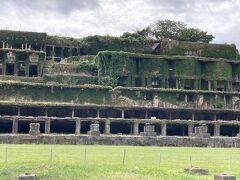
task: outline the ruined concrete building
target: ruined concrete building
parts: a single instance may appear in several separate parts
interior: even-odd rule
[[[29,132],[30,123],[39,123],[41,136],[50,138],[53,133],[70,134],[77,134],[79,139],[89,137],[93,134],[101,135],[97,138],[103,138],[101,142],[107,141],[111,138],[113,143],[121,137],[121,141],[131,141],[131,137],[136,137],[134,141],[149,136],[159,142],[154,144],[161,144],[161,138],[165,138],[163,142],[173,142],[173,145],[179,145],[179,139],[183,142],[193,141],[201,135],[209,134],[208,142],[224,141],[224,143],[231,142],[231,146],[238,146],[238,142],[240,106],[240,60],[237,60],[237,50],[235,46],[224,44],[212,44],[172,41],[168,40],[155,41],[151,40],[144,41],[132,40],[114,37],[93,36],[79,39],[50,36],[45,33],[0,30],[0,37],[0,138],[1,142],[8,142],[9,138],[4,140],[11,133],[11,138],[18,138],[23,134]],[[204,132],[197,133],[203,128]],[[73,143],[77,143],[76,138]],[[148,139],[145,144],[149,144]]]

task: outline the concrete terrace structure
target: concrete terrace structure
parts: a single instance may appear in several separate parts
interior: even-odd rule
[[[40,132],[50,135],[54,133],[65,134],[74,134],[85,137],[90,128],[91,124],[98,123],[99,131],[103,138],[117,139],[123,134],[129,139],[130,137],[147,138],[148,135],[154,138],[174,136],[189,139],[194,143],[196,138],[224,138],[229,137],[229,141],[237,142],[240,125],[240,64],[236,47],[229,45],[180,42],[167,40],[155,41],[131,41],[127,39],[111,37],[103,37],[95,36],[79,39],[50,36],[45,33],[10,31],[0,30],[0,37],[0,94],[0,131],[2,140],[10,134],[28,134],[30,122],[40,123]]]

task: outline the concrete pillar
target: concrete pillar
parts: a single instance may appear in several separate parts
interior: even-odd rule
[[[73,118],[75,116],[74,109],[72,109],[71,116]]]
[[[188,101],[188,97],[186,93],[185,95],[185,103],[189,102]]]
[[[75,123],[75,134],[80,134],[81,132],[81,121],[80,120],[76,120]]]
[[[124,110],[122,110],[121,118],[124,119]]]
[[[19,107],[17,110],[17,115],[20,116],[21,116],[21,112]]]
[[[52,46],[52,50],[51,55],[52,55],[52,59],[53,61],[55,57],[55,53],[54,46]]]
[[[195,120],[195,113],[193,111],[192,116],[192,120]]]
[[[188,127],[188,136],[190,136],[193,132],[194,134],[194,124],[189,124]]]
[[[106,120],[105,123],[104,133],[106,134],[110,134],[110,124],[111,124],[110,120]]]
[[[172,120],[172,114],[173,113],[169,112],[169,120]]]
[[[47,109],[45,109],[45,113],[44,111],[45,115],[46,118],[48,115]]]
[[[8,49],[9,48],[9,44],[7,42],[6,44],[6,48]]]
[[[98,108],[97,113],[97,118],[100,118],[100,110]]]
[[[13,119],[12,126],[12,133],[17,134],[18,132],[18,119],[16,118],[17,119]]]
[[[145,119],[148,119],[148,111],[146,109],[145,115]]]
[[[167,124],[166,123],[162,123],[161,126],[161,136],[166,136],[167,134]]]
[[[5,47],[5,42],[2,42],[3,46],[3,50]]]
[[[214,121],[218,120],[217,119],[217,115],[215,113],[214,115]]]
[[[49,134],[50,132],[50,130],[51,126],[50,128],[51,124],[51,120],[50,119],[46,119],[45,122],[45,134]]]
[[[64,56],[64,47],[61,47],[61,57],[63,60]]]
[[[215,123],[214,126],[214,136],[220,136],[220,124],[219,123]]]
[[[209,79],[208,84],[208,89],[210,92],[211,88],[211,81]]]
[[[26,42],[25,46],[25,50],[29,49],[28,48],[28,44]]]
[[[24,45],[22,43],[21,47],[22,51],[24,49]]]
[[[133,130],[133,134],[135,135],[139,135],[139,122],[135,121],[134,123]]]
[[[29,50],[31,50],[31,45],[29,45]]]

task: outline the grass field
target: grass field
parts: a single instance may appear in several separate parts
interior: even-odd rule
[[[36,174],[38,179],[49,179],[53,180],[62,179],[112,179],[184,179],[213,179],[213,175],[219,173],[227,173],[235,175],[240,179],[240,149],[232,149],[228,148],[224,149],[212,148],[192,148],[170,147],[143,147],[121,146],[94,146],[72,145],[2,145],[0,147],[0,180],[16,179],[17,175],[23,173],[27,172]],[[193,167],[198,167],[209,168],[209,176],[195,176],[183,173],[184,168],[190,167],[190,155]],[[124,157],[124,149],[125,151],[125,160]]]

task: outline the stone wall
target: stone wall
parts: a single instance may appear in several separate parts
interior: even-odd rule
[[[3,144],[72,144],[103,145],[118,145],[141,146],[168,146],[191,147],[226,147],[224,148],[231,147],[240,147],[240,138],[218,137],[205,138],[195,137],[178,137],[174,136],[170,137],[164,137],[160,136],[156,137],[127,136],[115,135],[88,136],[86,135],[42,135],[38,136],[22,135],[6,134],[2,134],[4,135],[0,135],[0,143]]]

